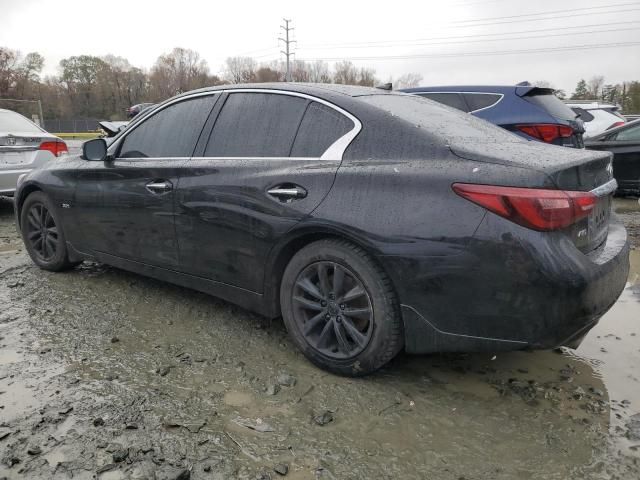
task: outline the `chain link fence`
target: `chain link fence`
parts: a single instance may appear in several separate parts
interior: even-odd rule
[[[75,133],[92,132],[100,129],[97,119],[45,119],[43,128],[48,131],[54,133]]]

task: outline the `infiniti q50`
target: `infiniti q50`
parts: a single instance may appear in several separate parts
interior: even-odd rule
[[[475,117],[421,97],[371,88],[293,84],[220,86],[186,93],[145,111],[108,145],[101,138],[84,143],[82,155],[59,158],[20,178],[15,203],[17,221],[29,254],[39,267],[56,272],[90,259],[209,293],[269,317],[282,317],[294,344],[317,366],[345,375],[362,375],[379,369],[403,349],[410,353],[483,350],[488,351],[575,346],[621,294],[628,272],[628,246],[625,229],[611,212],[611,198],[616,186],[611,170],[611,155],[529,142]]]

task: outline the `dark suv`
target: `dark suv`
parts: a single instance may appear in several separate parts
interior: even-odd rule
[[[552,144],[580,148],[584,147],[583,137],[584,125],[574,112],[555,96],[553,89],[536,87],[528,84],[520,84],[515,86],[455,86],[421,87],[399,90],[403,92],[419,95],[472,114],[531,140],[536,140]]]

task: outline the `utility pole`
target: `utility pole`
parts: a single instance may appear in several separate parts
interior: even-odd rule
[[[285,55],[286,59],[286,68],[285,81],[289,82],[291,81],[290,60],[290,56],[294,54],[290,50],[290,44],[295,42],[295,40],[290,40],[289,32],[295,28],[289,26],[290,21],[292,20],[283,18],[285,25],[279,26],[285,31],[285,38],[279,37],[279,39],[285,43],[285,51],[280,51]]]

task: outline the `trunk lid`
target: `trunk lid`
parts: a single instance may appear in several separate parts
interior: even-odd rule
[[[514,166],[533,170],[544,173],[548,180],[544,185],[527,185],[533,188],[546,188],[570,191],[590,191],[597,196],[597,203],[589,216],[566,228],[565,232],[582,252],[586,253],[597,248],[606,240],[611,212],[612,198],[616,186],[611,165],[612,153],[570,149],[546,145],[538,142],[491,143],[471,145],[453,142],[449,145],[452,153],[463,158],[482,162]]]
[[[55,137],[33,135],[33,133],[6,133],[0,132],[0,170],[15,169],[23,166],[32,164],[38,152],[41,143],[45,141],[52,141]]]

